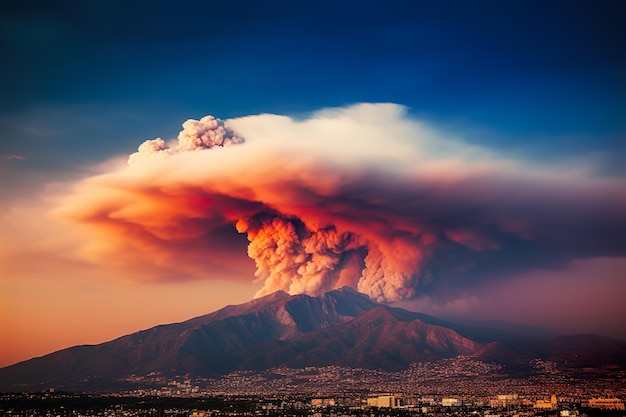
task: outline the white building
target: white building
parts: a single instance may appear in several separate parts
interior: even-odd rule
[[[444,406],[450,407],[453,406],[457,406],[461,405],[460,400],[456,398],[442,398],[441,405]]]

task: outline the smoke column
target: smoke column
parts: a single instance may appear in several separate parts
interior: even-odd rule
[[[355,236],[349,232],[338,232],[334,226],[328,225],[320,227],[308,226],[296,217],[291,219],[279,216],[268,216],[264,214],[245,219],[239,219],[236,226],[238,231],[247,234],[249,240],[248,255],[255,261],[257,268],[256,276],[265,283],[264,288],[256,295],[261,296],[279,289],[294,293],[304,293],[315,294],[325,289],[334,288],[340,279],[340,272],[349,266],[350,263],[362,264],[362,251],[364,246],[359,244]]]

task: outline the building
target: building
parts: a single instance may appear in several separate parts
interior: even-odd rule
[[[321,407],[334,406],[337,404],[336,403],[334,399],[326,398],[316,398],[311,400],[311,405],[314,407]]]
[[[461,405],[461,403],[459,399],[455,398],[442,398],[441,403],[442,406],[452,407]]]
[[[589,400],[589,407],[594,408],[608,409],[619,410],[625,410],[625,406],[623,401],[622,401],[617,398],[593,398]]]
[[[555,395],[552,395],[549,401],[544,399],[539,399],[535,402],[534,407],[534,408],[539,409],[556,409],[557,407],[557,399]]]
[[[505,407],[513,405],[519,405],[520,402],[518,394],[506,394],[504,395],[497,395],[496,398],[490,400],[489,404],[491,408]]]
[[[395,408],[400,407],[403,405],[402,401],[402,397],[398,395],[380,395],[376,396],[368,397],[367,402],[368,406],[373,407],[378,407]]]

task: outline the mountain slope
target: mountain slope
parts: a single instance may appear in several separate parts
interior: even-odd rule
[[[246,347],[269,340],[287,340],[305,332],[346,322],[361,313],[378,305],[366,297],[347,287],[315,297],[304,295],[291,296],[281,291],[237,306],[229,306],[210,314],[179,323],[158,326],[97,345],[76,346],[0,369],[0,388],[12,381],[23,384],[62,384],[69,380],[76,381],[90,377],[115,378],[124,375],[157,372],[168,374],[194,373],[208,375],[217,375],[234,369],[242,359],[242,350]]]
[[[433,360],[460,355],[470,354],[480,348],[481,344],[465,338],[452,329],[429,324],[419,319],[412,319],[410,314],[404,314],[382,305],[371,309],[349,322],[326,329],[321,329],[307,333],[292,339],[288,345],[275,348],[265,355],[261,354],[251,355],[243,364],[244,369],[260,369],[281,366],[295,367],[335,365],[368,368],[380,368],[390,370],[404,369],[412,362]]]
[[[626,347],[623,343],[596,336],[582,336],[539,338],[524,338],[503,332],[454,324],[429,316],[379,304],[350,288],[341,288],[316,297],[279,292],[240,305],[232,306],[184,322],[158,326],[97,345],[73,347],[0,369],[0,389],[9,390],[51,387],[81,389],[97,387],[114,387],[127,376],[156,373],[166,376],[189,374],[195,376],[213,377],[236,370],[258,370],[275,367],[300,367],[333,365],[394,370],[403,369],[413,362],[430,361],[462,355],[469,355],[483,360],[509,364],[540,357],[577,366],[623,363],[626,356]]]

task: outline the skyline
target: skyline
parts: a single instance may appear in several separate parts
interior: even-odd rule
[[[132,8],[100,2],[79,5],[68,0],[52,7],[45,4],[2,6],[2,42],[9,56],[1,78],[4,94],[0,110],[2,218],[2,339],[15,341],[1,351],[2,366],[76,344],[97,343],[158,324],[183,320],[281,288],[313,293],[347,284],[402,307],[442,316],[505,320],[567,332],[592,332],[626,339],[620,321],[626,311],[620,296],[626,292],[625,193],[625,58],[618,41],[625,35],[618,2],[583,3],[431,4],[425,2],[312,4],[236,2],[231,5],[136,2]],[[269,213],[273,223],[301,230],[294,247],[317,246],[324,236],[322,255],[290,269],[263,258],[270,247],[254,239],[267,231]],[[219,118],[243,143],[197,151],[176,140],[181,123],[209,115]],[[217,129],[211,120],[183,128],[191,142]],[[147,140],[147,159],[128,165],[126,160]],[[301,267],[315,274],[281,275],[275,271],[296,271]],[[149,231],[156,240],[148,241],[128,226]]]

